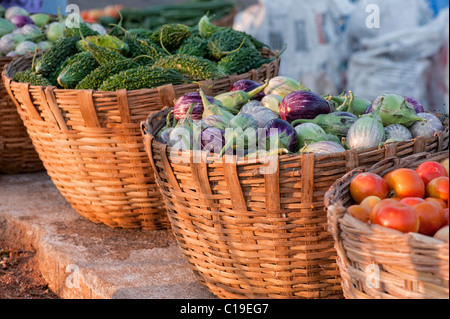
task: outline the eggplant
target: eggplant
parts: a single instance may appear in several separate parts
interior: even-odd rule
[[[174,115],[177,121],[184,119],[188,110],[193,103],[194,107],[191,116],[192,120],[201,120],[203,116],[204,107],[203,105],[202,98],[199,92],[191,92],[184,95],[177,99],[174,105]],[[210,103],[214,102],[212,98],[206,96],[206,98]]]
[[[159,131],[156,137],[156,140],[162,143],[167,144],[170,138],[170,134],[174,127],[176,123],[175,117],[173,123],[170,119],[171,115],[173,114],[173,110],[169,112],[166,118],[166,126]]]
[[[222,150],[225,145],[225,130],[214,127],[208,127],[203,129],[201,133],[201,143],[202,151],[210,152],[215,154],[219,154]]]
[[[410,130],[403,125],[399,124],[390,124],[384,128],[385,130],[386,136],[386,140],[391,140],[396,139],[404,141],[404,140],[408,140],[412,139],[412,135],[410,131]]]
[[[242,107],[241,112],[240,110],[239,114],[249,114],[251,115],[257,120],[259,129],[260,128],[264,128],[267,123],[272,120],[278,118],[277,114],[271,110],[263,106],[260,102],[256,101],[250,101]]]
[[[345,137],[349,129],[358,119],[358,117],[351,113],[347,112],[334,112],[332,113],[319,115],[311,120],[302,119],[296,120],[291,123],[294,127],[298,124],[309,123],[313,123],[318,125],[323,128],[326,133],[337,135],[339,137]]]
[[[207,127],[217,128],[220,129],[225,130],[229,123],[229,119],[223,116],[217,115],[211,115],[202,119],[202,127],[206,128]]]
[[[221,157],[225,152],[225,151],[231,147],[240,151],[243,151],[249,147],[247,146],[256,146],[257,137],[258,133],[258,121],[249,114],[243,113],[244,114],[239,114],[232,118],[225,131],[225,139],[226,143],[220,154]]]
[[[178,123],[169,133],[169,138],[167,144],[172,147],[184,150],[192,150],[194,145],[194,131],[196,132],[198,128],[192,119],[191,115],[196,104],[197,103],[192,103],[187,112],[185,117],[181,120]]]
[[[439,118],[434,115],[430,113],[419,113],[416,115],[424,120],[419,122],[419,121],[415,123],[409,128],[413,138],[415,138],[419,136],[423,136],[425,138],[430,138],[434,136],[438,132],[444,129],[443,125]]]
[[[283,100],[280,106],[280,115],[281,119],[285,120],[291,123],[296,120],[301,119],[313,119],[322,114],[329,114],[331,110],[329,103],[325,99],[318,95],[312,92],[306,91],[297,91],[287,95]]]
[[[266,133],[266,150],[270,151],[274,149],[286,149],[290,152],[295,153],[297,150],[297,139],[296,132],[292,125],[286,121],[276,118],[269,121],[264,128]]]
[[[199,93],[201,97],[203,106],[203,118],[213,115],[216,115],[224,117],[224,121],[228,121],[232,119],[234,115],[224,108],[221,103],[213,98],[212,101],[204,94],[203,90],[199,89]]]
[[[232,92],[241,90],[242,91],[246,92],[250,92],[255,89],[260,88],[261,84],[255,81],[248,79],[237,80],[230,88],[229,91]],[[261,100],[265,95],[264,91],[261,91],[252,98],[253,99],[258,101],[262,101]]]
[[[18,28],[20,28],[28,24],[34,24],[34,23],[28,15],[19,15],[11,18],[9,21],[13,24]]]
[[[300,84],[300,82],[290,77],[284,76],[277,76],[271,79],[270,78],[268,85],[264,90],[265,95],[269,95],[274,94],[279,96],[283,98],[289,94],[293,92],[304,90],[305,91],[310,91],[309,89]]]
[[[214,99],[218,100],[222,105],[224,107],[229,111],[234,114],[239,112],[242,106],[249,101],[255,96],[266,88],[269,82],[266,83],[248,92],[241,90],[234,91],[222,93],[215,96]]]
[[[383,94],[374,99],[372,103],[371,108],[366,111],[376,112],[381,117],[383,125],[386,126],[392,124],[401,124],[409,127],[418,121],[423,121],[422,118],[417,116],[416,112],[412,106],[406,101],[404,97],[397,94]]]
[[[261,101],[261,104],[265,107],[272,110],[273,111],[277,114],[279,115],[280,111],[280,105],[283,99],[284,98],[280,96],[275,94],[270,94],[264,96]]]
[[[327,154],[340,153],[345,151],[345,148],[340,144],[336,142],[330,141],[320,141],[307,145],[300,150],[300,153],[306,153],[323,154]]]
[[[356,149],[371,148],[378,147],[378,145],[386,140],[386,136],[383,124],[381,119],[376,113],[362,115],[350,128],[348,132],[346,140],[351,149]]]
[[[407,102],[408,103],[413,107],[417,114],[418,113],[424,113],[425,111],[424,107],[423,106],[419,101],[412,97],[406,96],[404,96],[404,98]]]
[[[325,131],[321,127],[316,124],[312,123],[306,123],[295,126],[297,143],[297,147],[301,148],[308,144],[320,141],[324,141],[329,139]]]

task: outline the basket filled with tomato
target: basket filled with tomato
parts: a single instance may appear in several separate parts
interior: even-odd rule
[[[335,240],[335,247],[338,253],[338,263],[342,279],[341,283],[345,298],[352,299],[392,298],[397,299],[449,299],[449,167],[449,152],[431,153],[420,153],[403,158],[391,157],[369,168],[358,168],[348,173],[334,183],[325,196],[328,220],[328,228]]]

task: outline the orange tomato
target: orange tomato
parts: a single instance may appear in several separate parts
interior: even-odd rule
[[[358,174],[352,181],[350,185],[350,193],[355,202],[359,204],[368,196],[376,196],[382,199],[389,197],[389,188],[385,180],[380,176],[376,174],[367,172]]]
[[[428,183],[426,190],[427,196],[432,197],[439,198],[445,201],[448,201],[449,197],[449,177],[437,177]]]
[[[443,209],[435,204],[428,202],[423,202],[412,207],[413,211],[416,213],[420,220],[420,224],[418,232],[425,235],[432,236],[443,226],[444,222],[444,213]]]
[[[374,217],[374,224],[381,225],[393,229],[397,230],[404,233],[413,232],[418,232],[420,226],[420,222],[419,217],[413,209],[413,208],[406,204],[401,202],[396,201],[385,205],[378,209]],[[436,207],[432,204],[429,204],[434,207]]]
[[[444,200],[437,198],[432,197],[428,197],[424,199],[426,200],[424,201],[434,203],[438,205],[443,209],[447,208],[447,204]]]
[[[371,223],[375,223],[375,216],[380,209],[385,206],[390,205],[396,205],[394,204],[401,202],[397,199],[391,198],[385,198],[387,199],[383,199],[375,205],[372,209],[370,213],[369,219]]]
[[[371,211],[376,204],[382,200],[377,196],[373,196],[373,195],[365,198],[360,204],[361,206],[365,207]]]
[[[387,183],[391,189],[394,193],[394,197],[400,198],[400,199],[408,197],[416,197],[425,198],[425,187],[424,183],[422,179],[417,172],[411,169],[405,168],[401,168],[393,171],[386,175],[384,178]]]
[[[416,197],[408,197],[401,199],[401,203],[402,202],[412,207],[420,203],[421,203],[426,201],[422,198]]]
[[[348,206],[347,211],[349,214],[355,218],[365,223],[367,223],[369,220],[370,210],[367,208],[361,205],[353,205],[349,207]]]
[[[417,167],[416,171],[422,179],[425,185],[426,186],[429,182],[435,178],[443,176],[447,176],[447,172],[445,168],[442,164],[435,161],[429,161],[423,163]]]

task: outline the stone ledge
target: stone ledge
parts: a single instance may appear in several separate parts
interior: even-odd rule
[[[153,231],[121,229],[111,228],[105,225],[92,223],[77,213],[64,199],[45,172],[29,174],[0,175],[0,237],[7,242],[16,242],[36,250],[39,260],[40,271],[52,290],[62,298],[69,299],[110,299],[114,298],[125,299],[215,299],[216,297],[200,284],[177,246],[174,236],[170,231]]]

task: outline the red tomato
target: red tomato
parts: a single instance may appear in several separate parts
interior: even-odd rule
[[[379,210],[383,207],[391,204],[394,205],[400,202],[398,199],[392,198],[385,198],[387,199],[383,199],[375,205],[371,211],[369,218],[369,219],[371,223],[375,223],[375,217],[378,211]]]
[[[449,208],[445,208],[444,211],[444,226],[449,226]]]
[[[394,192],[395,194],[394,196],[401,199],[408,197],[416,197],[425,198],[425,187],[424,183],[422,179],[417,172],[411,169],[405,168],[401,168],[393,171],[386,175],[384,178],[389,186]]]
[[[443,209],[447,208],[447,204],[444,200],[437,198],[432,197],[428,197],[424,199],[426,200],[424,201],[434,203],[438,205]]]
[[[353,205],[347,208],[347,212],[349,213],[355,218],[365,223],[367,223],[369,220],[370,210],[367,208],[361,205]]]
[[[426,188],[427,196],[432,197],[439,198],[445,201],[448,201],[449,197],[449,177],[438,177],[429,182]]]
[[[426,201],[422,198],[416,197],[408,197],[401,199],[401,203],[402,202],[412,207],[420,203],[421,203]]]
[[[374,223],[380,225],[393,229],[397,230],[404,233],[413,232],[418,232],[420,224],[419,216],[414,212],[413,208],[406,204],[401,202],[396,201],[389,204],[385,204],[383,207],[379,208],[374,217]],[[434,207],[436,207],[432,204],[429,204]]]
[[[424,163],[420,164],[416,170],[416,171],[422,179],[425,185],[426,186],[429,182],[435,178],[442,176],[447,176],[447,172],[445,168],[442,164],[435,161],[429,161]]]
[[[419,218],[420,222],[419,230],[418,232],[425,235],[432,236],[443,226],[444,222],[444,213],[443,209],[435,204],[429,202],[425,202],[416,205],[412,208]]]
[[[372,173],[366,172],[357,175],[352,181],[350,185],[350,193],[355,202],[359,204],[368,196],[376,196],[382,199],[387,198],[389,194],[389,188],[387,184],[382,177],[376,174]]]

